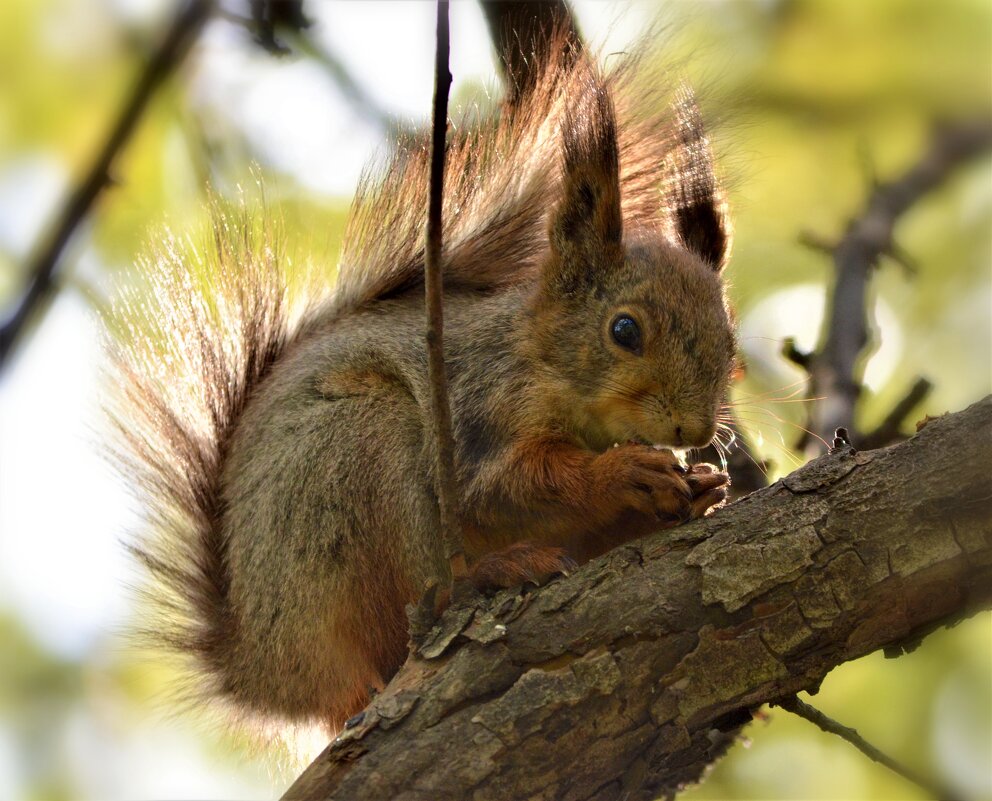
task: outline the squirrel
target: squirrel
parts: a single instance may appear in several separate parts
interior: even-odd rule
[[[172,241],[144,270],[145,290],[121,297],[111,350],[118,401],[111,415],[123,439],[118,458],[147,505],[151,532],[130,547],[157,580],[149,589],[162,614],[151,627],[158,642],[193,659],[199,690],[248,715],[339,730],[399,668],[407,653],[406,605],[417,600],[429,579],[448,575],[436,505],[423,298],[424,229],[429,183],[429,133],[401,140],[385,163],[366,170],[353,204],[334,291],[294,317],[288,299],[289,270],[269,222],[247,209],[215,215],[213,253]],[[731,246],[728,213],[694,97],[684,85],[669,91],[639,79],[633,56],[605,72],[587,62],[549,70],[504,113],[449,134],[444,202],[445,355],[455,438],[460,520],[472,582],[484,590],[544,581],[637,536],[702,516],[726,500],[728,476],[710,465],[684,466],[669,448],[702,448],[712,440],[735,358],[735,332],[721,275]]]

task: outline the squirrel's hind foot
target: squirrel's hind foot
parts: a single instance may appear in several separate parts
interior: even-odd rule
[[[541,587],[557,575],[567,575],[578,566],[563,548],[535,544],[527,541],[514,544],[502,550],[484,555],[474,563],[470,571],[469,580],[480,592],[488,592],[530,583]]]

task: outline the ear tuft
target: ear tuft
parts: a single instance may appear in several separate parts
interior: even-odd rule
[[[691,89],[683,83],[672,101],[676,143],[666,173],[665,191],[676,235],[685,247],[718,270],[722,269],[729,255],[731,237],[725,199],[714,175],[711,150],[704,129],[700,113]]]
[[[573,292],[581,285],[593,284],[600,272],[622,257],[622,222],[619,180],[619,159],[615,113],[606,87],[591,75],[587,90],[567,108],[562,121],[563,174],[561,198],[552,217],[549,233],[553,258],[549,277],[561,291]]]

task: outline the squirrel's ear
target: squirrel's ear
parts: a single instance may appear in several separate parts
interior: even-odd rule
[[[556,291],[569,294],[585,286],[593,285],[603,271],[622,261],[622,221],[619,182],[619,162],[615,116],[611,100],[604,87],[595,84],[564,116],[562,132],[563,164],[562,196],[553,214],[549,232],[552,257],[545,278]]]
[[[676,144],[667,170],[665,191],[676,235],[685,247],[719,271],[728,259],[731,240],[730,224],[724,197],[714,175],[710,148],[695,99],[690,89],[683,84],[672,102]]]

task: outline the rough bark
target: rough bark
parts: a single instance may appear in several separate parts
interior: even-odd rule
[[[961,412],[930,421],[913,439],[884,450],[857,452],[848,447],[823,456],[790,475],[707,518],[624,545],[541,589],[503,592],[492,599],[449,609],[382,694],[328,747],[287,792],[285,799],[471,799],[494,798],[579,799],[653,799],[694,781],[728,748],[755,706],[816,687],[833,667],[881,648],[892,656],[914,647],[925,633],[992,604],[992,395]]]

